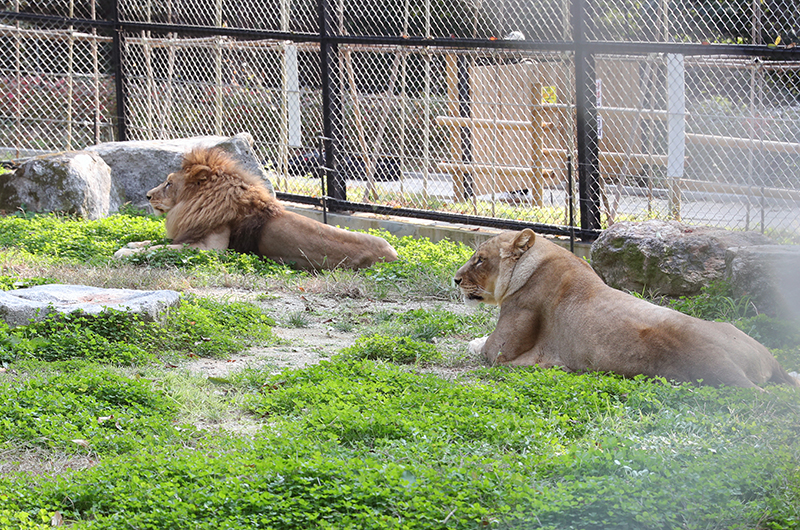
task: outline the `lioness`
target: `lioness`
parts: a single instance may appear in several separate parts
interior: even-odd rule
[[[800,386],[797,379],[787,374],[765,347],[730,324],[704,321],[648,302],[607,286],[585,261],[526,228],[518,232],[504,232],[482,243],[466,264],[457,271],[455,280],[468,304],[484,303],[498,305],[500,310],[496,331],[487,337],[473,340],[470,344],[472,352],[484,354],[489,362],[513,365],[561,366],[571,371],[608,371],[627,376],[641,374],[685,382],[752,387],[771,382]]]
[[[353,232],[324,224],[299,214],[288,211],[271,195],[259,177],[244,170],[224,151],[214,148],[197,148],[186,154],[180,171],[169,174],[164,182],[147,193],[147,197],[156,213],[166,215],[166,233],[173,243],[164,247],[180,249],[184,244],[204,250],[222,250],[230,248],[239,252],[256,254],[280,262],[292,263],[300,269],[331,269],[339,267],[356,269],[370,266],[379,261],[393,261],[397,259],[397,252],[386,240],[369,234]],[[116,252],[115,257],[123,257],[152,248],[148,242],[134,242]]]

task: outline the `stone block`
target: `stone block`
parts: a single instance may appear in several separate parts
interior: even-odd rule
[[[49,284],[27,288],[0,292],[0,317],[10,325],[15,326],[28,324],[31,320],[40,321],[53,313],[66,314],[81,310],[88,314],[98,314],[106,308],[137,313],[147,320],[155,321],[159,319],[163,312],[179,303],[180,297],[179,292],[168,290],[146,291],[123,289],[110,289],[79,285]]]

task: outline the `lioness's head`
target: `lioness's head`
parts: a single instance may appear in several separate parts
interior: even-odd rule
[[[528,228],[518,232],[504,232],[482,243],[464,266],[457,271],[454,280],[460,289],[468,306],[480,303],[499,305],[506,294],[515,267],[518,260],[534,243],[536,237],[534,232]]]

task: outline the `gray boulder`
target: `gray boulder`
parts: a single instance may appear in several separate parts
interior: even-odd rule
[[[670,296],[677,296],[697,294],[701,288],[714,281],[726,279],[726,250],[732,247],[747,247],[773,244],[772,240],[756,232],[737,232],[703,226],[689,226],[676,221],[651,220],[643,222],[618,222],[603,232],[591,246],[591,264],[600,277],[611,287],[637,292],[645,291]]]
[[[274,193],[273,187],[252,149],[253,139],[249,133],[240,133],[232,137],[208,136],[168,140],[158,140],[109,142],[87,147],[85,151],[96,153],[110,166],[112,178],[120,188],[126,200],[136,207],[143,208],[150,207],[145,194],[151,189],[163,182],[168,174],[180,169],[183,154],[195,147],[218,147],[233,155],[243,168],[263,178],[270,191]]]
[[[53,313],[67,314],[79,310],[92,314],[100,313],[106,308],[137,313],[146,319],[153,321],[158,319],[165,310],[178,304],[180,299],[179,293],[171,290],[145,291],[122,289],[109,289],[78,285],[51,284],[8,291],[0,291],[0,318],[12,326],[28,324],[31,320],[40,321]]]
[[[750,296],[759,312],[790,319],[800,318],[800,246],[786,245],[765,245],[761,246],[728,249],[726,256],[726,277],[731,285],[735,296]]]
[[[0,210],[14,211],[20,208],[35,212],[64,212],[76,214],[86,219],[95,220],[117,211],[123,200],[111,176],[111,169],[97,153],[78,151],[72,151],[34,157],[21,165],[14,173],[0,176]]]

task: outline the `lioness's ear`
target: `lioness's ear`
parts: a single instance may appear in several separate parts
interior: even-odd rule
[[[517,258],[520,256],[534,244],[536,234],[530,229],[525,228],[519,233],[514,240],[512,246],[514,254]]]

